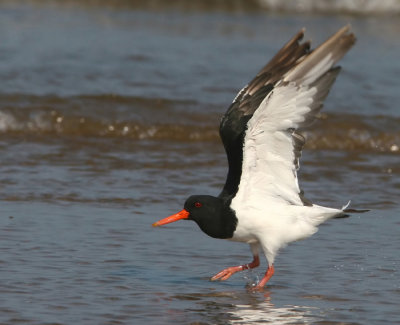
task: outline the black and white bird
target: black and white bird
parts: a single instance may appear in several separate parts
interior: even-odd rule
[[[340,70],[335,64],[342,58],[355,42],[355,36],[350,31],[350,26],[345,26],[314,50],[310,50],[310,42],[301,42],[304,34],[304,29],[295,35],[261,70],[252,81],[239,92],[223,117],[220,124],[220,133],[227,155],[229,167],[226,182],[219,196],[199,195],[190,196],[185,202],[183,210],[152,225],[159,226],[183,219],[194,220],[204,233],[212,237],[248,243],[253,255],[253,261],[248,264],[231,267],[223,270],[210,279],[215,280],[225,280],[237,272],[259,266],[259,250],[263,251],[268,262],[268,270],[254,289],[262,289],[274,273],[274,261],[278,251],[289,243],[309,237],[317,231],[318,225],[331,218],[341,217],[350,212],[363,212],[358,210],[328,208],[314,204],[305,198],[299,186],[297,175],[299,160],[306,139],[297,131],[313,122]]]

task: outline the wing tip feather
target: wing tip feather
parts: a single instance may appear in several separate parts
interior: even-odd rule
[[[354,44],[356,40],[354,33],[351,33],[351,28],[350,24],[347,24],[312,51],[308,55],[301,59],[299,63],[286,73],[283,79],[286,82],[295,82],[299,84],[306,82],[310,83],[317,79],[336,64],[350,49]],[[319,63],[321,65],[317,71],[315,68]]]

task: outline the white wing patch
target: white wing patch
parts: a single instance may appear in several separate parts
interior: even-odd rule
[[[295,66],[283,75],[281,80],[276,83],[272,91],[265,97],[248,122],[244,140],[243,150],[242,173],[238,191],[231,203],[244,214],[249,207],[256,210],[265,211],[265,205],[281,205],[304,206],[300,193],[297,175],[299,152],[304,141],[301,136],[293,132],[300,127],[306,126],[314,119],[315,115],[322,107],[324,101],[340,69],[339,67],[332,68],[354,44],[355,38],[353,34],[349,34],[350,26],[345,26],[317,48],[301,58],[296,62]]]
[[[236,198],[245,205],[251,203],[264,205],[265,200],[288,204],[303,205],[299,195],[300,191],[297,178],[294,149],[292,135],[293,130],[298,128],[312,109],[313,97],[317,92],[317,87],[298,86],[294,83],[286,83],[282,82],[276,86],[272,92],[265,98],[248,123],[248,128],[246,132],[244,143],[244,150],[241,180]]]

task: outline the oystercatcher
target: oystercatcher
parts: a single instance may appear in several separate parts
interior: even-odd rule
[[[341,67],[333,67],[355,43],[355,37],[349,26],[345,26],[314,50],[310,50],[310,42],[301,42],[305,29],[299,32],[265,65],[252,81],[239,91],[221,121],[219,130],[227,155],[229,168],[225,185],[218,197],[203,195],[190,196],[185,202],[183,210],[171,216],[154,223],[153,226],[160,226],[183,219],[195,221],[203,232],[212,237],[248,243],[254,256],[251,263],[225,269],[213,276],[210,280],[226,280],[236,272],[256,267],[260,264],[259,255],[260,248],[264,252],[269,266],[264,276],[254,289],[262,289],[274,273],[274,260],[279,250],[291,242],[306,238],[315,233],[318,225],[331,218],[342,217],[351,212],[364,212],[361,210],[337,209],[320,206],[312,203],[305,198],[298,184],[297,171],[299,167],[299,159],[306,139],[297,130],[308,125],[314,120],[339,72]]]

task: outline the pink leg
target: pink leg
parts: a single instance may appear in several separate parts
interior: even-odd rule
[[[258,284],[252,289],[257,290],[261,290],[273,275],[274,273],[274,268],[273,264],[269,266],[264,276]]]
[[[219,280],[226,280],[230,277],[235,273],[241,271],[254,268],[260,265],[259,257],[258,255],[254,255],[253,260],[251,263],[243,265],[231,267],[228,268],[223,270],[211,278],[212,281]]]

